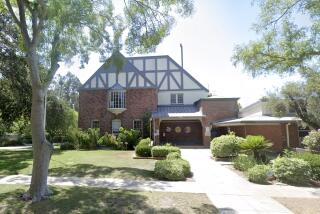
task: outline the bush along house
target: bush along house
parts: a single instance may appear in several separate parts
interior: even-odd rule
[[[285,121],[279,121],[279,126],[266,120],[258,123],[244,123],[234,120],[239,119],[238,98],[230,97],[210,97],[208,90],[169,56],[124,57],[120,54],[122,58],[122,66],[116,66],[112,57],[95,72],[83,85],[80,90],[79,107],[79,127],[84,129],[91,128],[100,128],[101,133],[117,133],[120,127],[137,129],[144,137],[149,135],[154,139],[154,144],[169,143],[177,145],[200,145],[209,146],[211,138],[224,134],[229,130],[234,131],[239,135],[254,134],[262,134],[276,144],[275,148],[282,148],[291,145],[282,143],[287,140],[295,142],[297,138],[296,119],[292,118]],[[281,128],[281,134],[275,131]]]

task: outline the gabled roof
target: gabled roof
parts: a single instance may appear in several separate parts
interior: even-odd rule
[[[107,89],[117,84],[126,89],[129,88],[157,88],[161,91],[170,91],[193,90],[203,90],[208,91],[208,89],[206,88],[193,77],[184,69],[170,57],[166,55],[160,56],[130,57],[124,57],[121,53],[119,54],[122,58],[123,62],[122,68],[118,69],[111,62],[110,57],[83,85],[81,89],[82,90]]]

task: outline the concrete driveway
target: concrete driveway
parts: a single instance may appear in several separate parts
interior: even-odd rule
[[[308,188],[287,186],[269,185],[260,185],[251,183],[231,170],[224,166],[219,162],[212,160],[209,149],[182,149],[182,157],[190,162],[194,177],[199,186],[205,189],[206,193],[214,205],[219,209],[221,213],[242,213],[249,214],[254,213],[285,214],[292,213],[290,210],[271,198],[272,196],[287,197],[319,198],[320,201],[320,189],[314,188]]]

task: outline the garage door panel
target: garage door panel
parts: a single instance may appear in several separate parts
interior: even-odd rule
[[[161,143],[171,143],[175,145],[202,145],[202,127],[200,121],[162,121],[160,125],[160,139]]]

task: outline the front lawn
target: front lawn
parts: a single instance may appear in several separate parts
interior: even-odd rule
[[[132,159],[134,151],[97,150],[91,151],[65,151],[55,150],[50,163],[49,174],[51,176],[63,176],[86,177],[103,177],[127,179],[148,180],[154,179],[153,174],[155,160],[145,159]],[[0,151],[0,175],[31,174],[32,168],[32,151]]]
[[[34,204],[20,200],[19,195],[26,190],[27,186],[17,185],[0,185],[0,213],[149,213],[178,214],[183,213],[200,214],[218,213],[217,209],[213,206],[205,194],[183,193],[161,192],[144,192],[124,190],[112,190],[103,188],[81,187],[51,187],[54,193],[54,195],[47,200]]]

